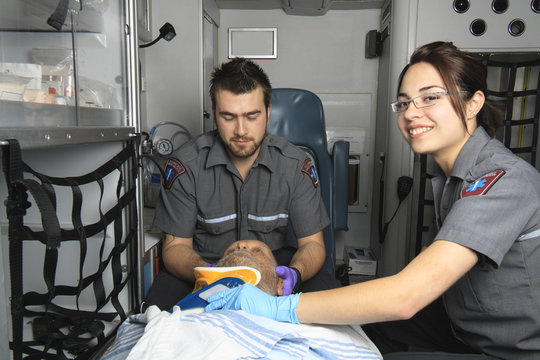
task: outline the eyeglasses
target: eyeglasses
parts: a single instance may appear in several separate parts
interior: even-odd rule
[[[444,95],[448,95],[448,91],[439,91],[441,92],[436,92],[425,94],[420,95],[406,100],[399,100],[395,102],[390,104],[393,112],[400,113],[404,112],[408,109],[411,102],[414,103],[415,107],[419,109],[419,108],[423,108],[435,105]]]

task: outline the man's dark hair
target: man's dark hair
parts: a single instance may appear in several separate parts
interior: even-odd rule
[[[248,93],[254,90],[260,85],[263,91],[265,107],[268,109],[271,99],[272,88],[268,77],[261,67],[250,60],[243,58],[235,58],[230,61],[222,64],[216,68],[212,74],[210,82],[210,93],[213,109],[215,109],[216,103],[216,92],[219,90],[226,90],[238,95]]]

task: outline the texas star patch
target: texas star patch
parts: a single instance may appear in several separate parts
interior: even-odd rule
[[[180,161],[174,158],[170,158],[166,163],[166,167],[164,173],[164,189],[171,189],[172,185],[176,178],[183,174],[185,170],[184,166],[180,162]]]
[[[303,164],[302,167],[302,172],[306,173],[311,179],[315,187],[317,187],[319,183],[319,178],[314,165],[311,159],[306,159]]]
[[[486,194],[491,187],[506,173],[502,170],[497,170],[482,177],[462,190],[460,197],[462,198],[475,195],[482,195]]]

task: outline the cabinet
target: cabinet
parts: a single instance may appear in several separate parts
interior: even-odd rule
[[[138,122],[138,74],[133,0],[3,0],[0,15],[0,127],[2,134],[0,140],[10,137],[18,138],[23,148],[33,148],[84,143],[123,140],[131,135]]]
[[[36,171],[52,177],[78,177],[96,169],[115,155],[139,132],[139,73],[135,0],[2,0],[0,15],[0,151],[4,152],[7,139],[17,139],[21,147],[23,160]],[[58,250],[55,285],[75,286],[83,275],[87,279],[107,257],[101,253],[100,246],[109,251],[115,242],[113,225],[107,225],[107,230],[89,235],[83,263],[83,246],[74,241],[62,242]],[[103,183],[80,186],[84,203],[80,211],[84,227],[103,220],[103,214],[113,208],[119,194],[124,195],[131,188],[136,187],[136,203],[140,205],[141,191],[136,179],[127,175],[134,172],[134,164],[125,164],[111,176],[103,179]],[[0,269],[5,275],[0,281],[0,358],[11,358],[8,343],[10,337],[10,271],[8,255],[8,220],[3,207],[0,211]],[[43,293],[43,246],[39,241],[26,241],[24,246],[23,269],[24,292],[35,291]],[[56,305],[76,311],[83,310],[92,312],[100,307],[91,287],[77,296],[54,296],[52,302]],[[55,210],[62,229],[73,229],[72,211],[75,195],[68,189],[55,186],[56,196]],[[140,270],[116,298],[124,310],[131,311],[140,299]],[[139,268],[139,234],[135,244],[120,254],[117,268],[121,270],[122,282],[127,277],[126,264]],[[124,228],[115,231],[125,234],[142,216],[133,202],[122,211]],[[32,204],[24,217],[24,226],[41,226],[41,218],[35,202],[29,198]],[[24,341],[32,339],[32,323],[25,318],[23,337]],[[8,196],[3,172],[0,177],[0,197],[3,201]],[[120,322],[119,317],[106,324],[106,333],[111,331]],[[112,275],[103,278],[104,290],[111,291]],[[98,310],[114,313],[118,307],[107,304]]]

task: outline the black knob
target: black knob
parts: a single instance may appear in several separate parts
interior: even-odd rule
[[[458,13],[462,13],[466,12],[469,8],[470,5],[469,0],[454,0],[453,6],[454,10]]]
[[[487,26],[485,21],[481,19],[474,19],[470,26],[470,32],[475,36],[480,36],[484,34]]]

